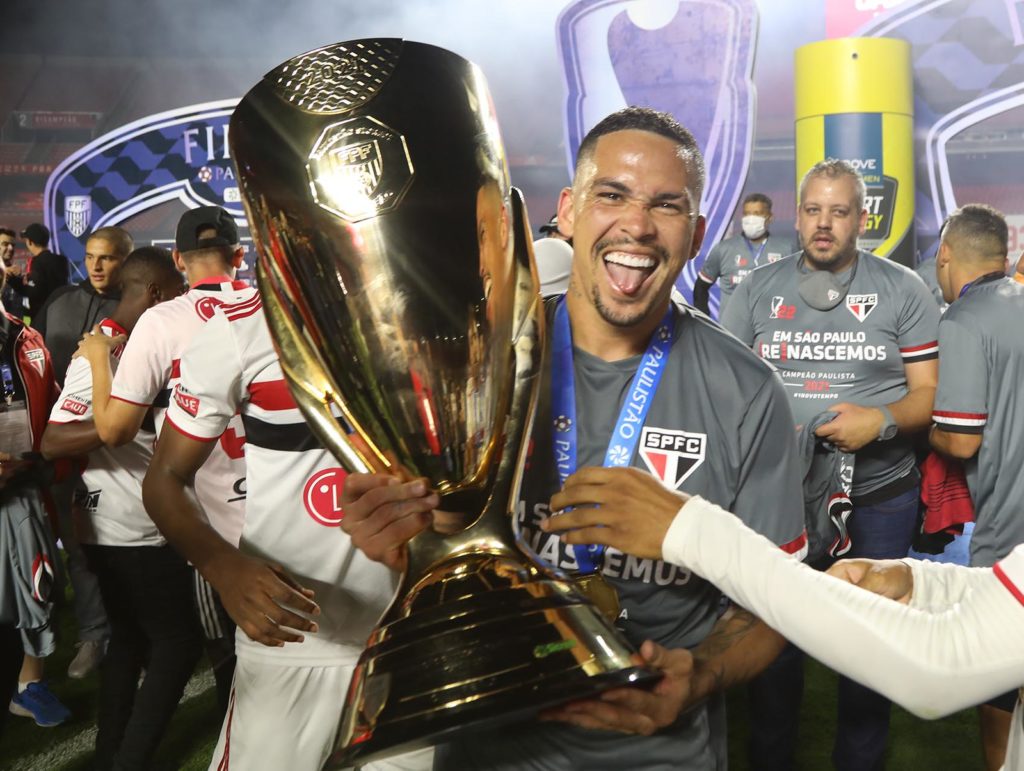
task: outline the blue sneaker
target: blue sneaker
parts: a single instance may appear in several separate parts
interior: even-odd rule
[[[33,718],[36,724],[42,727],[52,727],[62,724],[71,717],[71,713],[57,698],[50,690],[44,681],[29,683],[23,692],[15,694],[10,703],[9,712],[14,715]]]

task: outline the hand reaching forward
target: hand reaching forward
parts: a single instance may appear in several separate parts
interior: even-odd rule
[[[635,556],[660,560],[665,535],[675,516],[689,497],[684,494],[670,490],[650,474],[635,468],[612,468],[586,467],[569,477],[563,489],[551,499],[551,511],[560,511],[572,507],[572,511],[559,513],[543,521],[540,526],[547,532],[560,532],[562,540],[571,544],[603,544]]]

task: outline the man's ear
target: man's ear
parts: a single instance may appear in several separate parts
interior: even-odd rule
[[[574,221],[574,213],[572,187],[565,187],[560,192],[557,210],[558,224],[558,229],[561,234],[569,238],[573,237]]]
[[[699,254],[704,238],[706,231],[706,218],[702,215],[698,215],[694,225],[693,235],[691,241],[691,252],[687,261],[694,258]]]
[[[186,274],[185,264],[183,259],[179,250],[175,248],[172,251],[172,256],[174,263],[179,272]]]
[[[245,248],[239,245],[234,251],[231,258],[231,264],[236,270],[239,269],[243,261],[245,254]]]
[[[952,251],[948,243],[944,241],[940,243],[936,256],[936,266],[945,266],[952,260]]]

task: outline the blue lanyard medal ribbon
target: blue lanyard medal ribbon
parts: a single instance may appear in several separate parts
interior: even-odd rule
[[[767,245],[767,237],[761,244],[755,254],[752,242],[748,239],[744,238],[745,241],[752,259],[752,263],[753,267],[759,267],[759,261],[763,254]]]
[[[604,461],[605,468],[629,466],[671,350],[673,313],[671,302],[664,318],[654,333],[630,386],[607,448]],[[558,301],[555,313],[553,334],[552,375],[553,448],[561,486],[576,471],[578,454],[575,387],[572,336],[565,297]],[[605,549],[603,545],[572,545],[581,575],[592,574],[600,570]]]
[[[1000,271],[996,272],[992,272],[979,277],[973,281],[966,284],[962,287],[958,295],[958,299],[963,297],[971,288],[978,285],[1006,277],[1004,273]]]

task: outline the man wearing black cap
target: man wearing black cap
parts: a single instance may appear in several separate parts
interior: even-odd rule
[[[14,289],[24,295],[28,300],[28,315],[34,318],[53,291],[69,282],[69,270],[67,261],[63,256],[55,254],[48,249],[50,234],[49,229],[39,223],[32,223],[20,233],[32,257],[29,263],[29,271],[26,279],[14,268],[8,274],[8,279]]]
[[[92,369],[94,422],[100,439],[111,448],[133,441],[149,411],[153,411],[155,434],[159,435],[172,392],[180,377],[180,358],[191,340],[212,316],[218,306],[240,300],[249,286],[233,278],[244,254],[233,217],[220,207],[208,206],[187,211],[179,220],[173,253],[177,267],[185,272],[190,289],[184,295],[146,310],[138,322],[120,358],[115,378],[111,373],[109,349],[121,340],[100,334],[89,335],[78,350],[88,358]],[[241,531],[245,496],[244,430],[237,415],[196,477],[195,488],[210,524],[224,540],[237,546]],[[234,629],[211,589],[197,574],[196,595],[214,666],[222,708],[226,709],[234,661]]]

